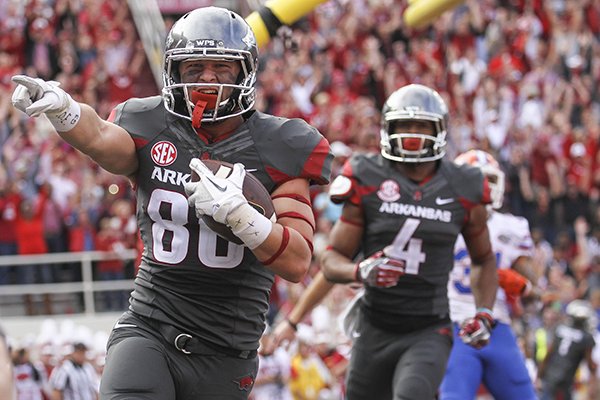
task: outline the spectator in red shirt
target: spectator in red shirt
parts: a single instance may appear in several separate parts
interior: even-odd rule
[[[558,159],[552,151],[550,144],[551,139],[550,134],[543,132],[537,137],[537,141],[530,156],[531,176],[532,183],[548,188],[550,187],[550,182],[549,169],[558,173]],[[546,125],[544,131],[552,129],[550,126]]]
[[[127,247],[124,241],[124,236],[119,229],[121,224],[117,217],[110,218],[106,217],[100,221],[100,229],[96,237],[96,250],[103,251],[113,252],[118,255],[113,259],[104,260],[97,262],[97,270],[99,278],[104,281],[125,279],[125,275],[124,270],[125,264],[124,260],[118,257],[119,252],[124,251]],[[123,291],[106,291],[104,294],[104,299],[107,310],[120,311],[125,310],[127,297]]]
[[[585,144],[579,141],[575,141],[569,146],[569,150],[566,155],[566,178],[567,182],[572,181],[576,184],[578,189],[584,194],[588,195],[591,187],[592,171],[592,159],[587,150]]]
[[[16,230],[17,250],[19,255],[45,254],[49,251],[45,240],[44,231],[43,213],[48,194],[42,189],[36,198],[32,199],[23,199],[19,205],[16,222]],[[16,267],[17,284],[50,283],[54,281],[51,266],[49,265],[31,264],[33,265],[20,265]],[[24,302],[27,314],[31,315],[35,314],[33,299],[31,294],[24,294]],[[52,314],[52,303],[50,294],[44,294],[43,302],[45,314]]]
[[[48,250],[44,235],[43,211],[47,197],[46,193],[41,191],[36,199],[24,199],[20,202],[16,222],[16,234],[18,254],[22,255],[45,254]],[[36,279],[35,273],[36,269],[35,265],[18,266],[17,279],[17,283],[22,284],[30,284],[35,283]],[[44,266],[40,267],[42,281],[46,283],[52,282],[52,277],[49,269]]]
[[[17,254],[16,222],[18,209],[21,200],[19,195],[16,190],[15,183],[2,179],[0,186],[0,256]],[[14,267],[2,266],[0,269],[0,284],[5,284],[10,283],[10,274]]]

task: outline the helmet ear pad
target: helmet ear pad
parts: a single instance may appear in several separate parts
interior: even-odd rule
[[[175,110],[180,113],[187,113],[187,110],[185,104],[185,97],[183,93],[183,89],[179,88],[176,88],[171,91],[174,101],[174,107],[173,105],[174,110]]]
[[[173,88],[168,92],[170,96],[169,102],[173,102],[171,108],[179,114],[186,114],[187,110],[185,104],[185,97],[183,92],[183,88]],[[163,79],[165,82],[165,84],[169,81],[174,84],[181,83],[179,69],[180,61],[173,61],[171,67],[170,74],[163,73]]]

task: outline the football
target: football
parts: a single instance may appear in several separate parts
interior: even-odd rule
[[[247,171],[243,185],[243,193],[249,204],[257,210],[263,215],[273,221],[275,220],[275,212],[273,203],[270,194],[261,182],[254,176]],[[237,244],[244,244],[225,224],[218,223],[210,216],[204,215],[202,218],[203,222],[212,230],[224,239]],[[233,170],[233,164],[223,161],[206,159],[202,161],[213,173],[216,177],[224,178],[228,177]],[[193,182],[198,181],[199,177],[196,173],[192,171],[191,178]]]

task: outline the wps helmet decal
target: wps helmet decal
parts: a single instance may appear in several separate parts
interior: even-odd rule
[[[380,187],[377,193],[378,197],[383,201],[388,202],[394,202],[400,199],[400,189],[399,185],[396,181],[388,179],[381,183]]]
[[[176,160],[177,156],[177,150],[175,146],[170,142],[166,141],[160,141],[152,146],[151,153],[151,157],[155,164],[164,167],[172,164]]]

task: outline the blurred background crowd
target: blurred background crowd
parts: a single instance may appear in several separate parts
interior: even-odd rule
[[[440,18],[428,29],[412,30],[403,27],[402,14],[408,2],[399,0],[331,0],[271,41],[260,53],[257,109],[277,115],[302,118],[315,126],[329,139],[335,155],[334,176],[354,151],[379,151],[380,110],[385,98],[395,89],[409,83],[421,83],[440,91],[450,107],[449,158],[474,147],[493,153],[507,175],[505,209],[528,220],[535,243],[535,266],[544,296],[537,302],[514,304],[515,327],[533,371],[540,356],[540,330],[547,331],[562,318],[566,304],[577,297],[589,300],[600,314],[600,0],[470,0]],[[11,76],[20,73],[58,81],[77,100],[90,104],[105,119],[115,105],[129,98],[159,94],[126,2],[115,0],[0,0],[0,193],[0,255],[136,248],[137,243],[133,196],[128,181],[105,172],[60,140],[45,118],[29,119],[10,105]],[[288,380],[294,399],[336,398],[346,363],[347,341],[332,322],[355,291],[352,287],[338,286],[303,325],[297,343],[288,349],[273,350],[264,366],[291,365],[291,374],[278,372],[277,379]],[[0,285],[80,280],[77,266],[64,265],[0,267]],[[317,263],[301,285],[277,280],[272,293],[270,324],[274,324],[289,311],[318,268]],[[315,189],[313,200],[318,223],[315,253],[324,249],[328,232],[341,210],[329,202],[325,191]],[[95,265],[96,279],[133,278],[133,263],[116,260]],[[105,305],[107,310],[124,310],[125,301],[118,299]],[[53,312],[51,299],[42,310],[28,306],[27,314]],[[167,29],[177,15],[166,16]]]

